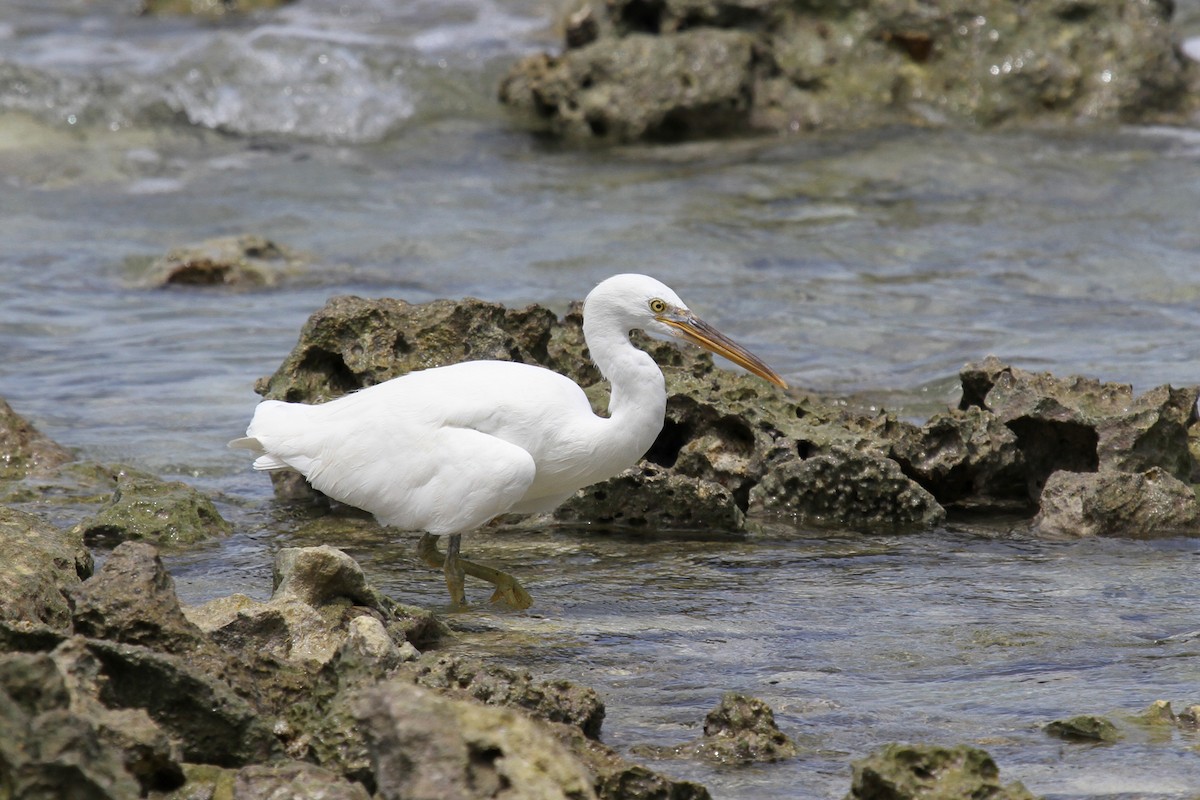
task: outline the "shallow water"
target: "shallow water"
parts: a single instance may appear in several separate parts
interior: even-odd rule
[[[242,430],[256,400],[252,381],[279,365],[308,315],[336,293],[426,299],[472,295],[512,304],[540,301],[560,311],[611,272],[634,269],[661,276],[708,319],[761,354],[797,386],[862,397],[918,420],[954,399],[958,367],[992,352],[1021,366],[1150,386],[1196,382],[1200,357],[1200,132],[1159,129],[982,132],[897,130],[799,140],[770,139],[580,152],[539,141],[512,128],[492,100],[495,77],[513,57],[552,43],[551,2],[395,3],[301,3],[278,14],[222,24],[136,18],[82,1],[8,3],[0,35],[0,394],[45,432],[89,459],[130,463],[211,491],[239,530],[233,537],[168,559],[187,602],[239,591],[265,596],[275,549],[321,538],[271,499],[268,483],[223,444]],[[624,532],[536,527],[470,539],[471,554],[512,567],[537,598],[532,613],[462,615],[463,647],[597,687],[610,708],[603,737],[619,749],[686,742],[727,688],[762,696],[807,750],[796,762],[718,771],[688,760],[655,762],[664,771],[704,781],[718,797],[842,797],[852,760],[893,739],[980,743],[999,760],[1003,776],[1051,797],[1189,797],[1200,787],[1195,737],[1137,732],[1116,747],[1067,746],[1040,733],[1041,723],[1076,713],[1133,714],[1157,699],[1198,703],[1197,539],[1043,541],[1018,521],[992,521],[903,537],[865,536],[772,523],[747,537],[641,538]],[[280,289],[248,292],[144,290],[138,282],[150,260],[181,244],[249,231],[309,253],[311,269]],[[412,565],[412,539],[363,526],[343,543],[393,597],[439,607],[445,596],[438,576]]]

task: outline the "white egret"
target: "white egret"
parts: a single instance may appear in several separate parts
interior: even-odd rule
[[[459,558],[461,533],[481,527],[500,514],[549,512],[584,486],[607,479],[635,463],[652,445],[663,426],[667,396],[663,374],[653,359],[630,342],[629,331],[636,329],[686,340],[728,359],[784,389],[786,382],[761,360],[696,317],[670,288],[647,275],[621,274],[599,283],[585,299],[583,329],[590,355],[611,387],[608,417],[595,415],[582,389],[567,377],[538,366],[500,361],[474,361],[413,372],[318,405],[267,400],[258,405],[245,437],[229,443],[258,453],[255,470],[295,469],[326,496],[372,513],[382,525],[423,532],[417,552],[425,562],[443,569],[453,606],[465,606],[464,574],[484,579],[497,587],[491,600],[526,609],[533,601],[511,575]],[[441,534],[450,536],[445,558],[437,551],[436,541]]]

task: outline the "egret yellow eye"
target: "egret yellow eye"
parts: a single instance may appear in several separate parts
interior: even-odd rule
[[[667,305],[662,299],[651,299],[649,303],[649,307],[652,312],[656,314],[660,314],[666,311]]]

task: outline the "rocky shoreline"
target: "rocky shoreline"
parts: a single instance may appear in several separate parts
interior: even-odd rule
[[[595,691],[438,651],[457,634],[433,614],[382,595],[344,552],[328,546],[284,549],[277,554],[270,600],[231,595],[192,608],[181,605],[157,550],[227,535],[230,528],[207,497],[188,486],[122,467],[83,464],[3,405],[0,409],[2,596],[12,599],[0,608],[0,717],[15,736],[0,742],[0,789],[15,797],[272,797],[497,797],[704,798],[704,786],[667,777],[629,760],[600,741],[605,706]],[[606,483],[584,490],[557,513],[558,521],[599,520],[629,526],[737,531],[756,518],[773,517],[837,529],[907,531],[914,535],[960,512],[1020,514],[1045,535],[1151,536],[1195,529],[1198,513],[1194,490],[1197,387],[1159,387],[1136,397],[1128,386],[1028,372],[990,358],[962,369],[962,402],[917,426],[883,411],[855,411],[848,403],[775,388],[715,367],[705,354],[645,340],[667,374],[670,398],[666,428],[643,463]],[[257,388],[265,397],[318,401],[415,369],[470,358],[504,358],[543,364],[573,376],[602,409],[605,388],[585,355],[577,306],[561,320],[545,308],[512,309],[476,300],[411,303],[340,296],[309,318],[291,355]],[[851,797],[1030,796],[1020,785],[1003,786],[987,753],[973,749],[896,744],[854,765]],[[704,722],[704,736],[674,755],[732,765],[792,758],[797,750],[761,701],[729,694]],[[1047,732],[1072,742],[1111,735],[1111,723],[1071,719]],[[58,503],[92,509],[67,530],[28,512]],[[1186,728],[1197,708],[1175,715],[1166,707],[1155,719]],[[286,478],[276,488],[286,498],[308,490]],[[99,571],[92,550],[110,550]]]

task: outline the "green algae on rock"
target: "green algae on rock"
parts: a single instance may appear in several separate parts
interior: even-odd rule
[[[117,476],[116,486],[109,500],[95,515],[79,524],[76,529],[88,543],[136,540],[150,541],[163,546],[189,544],[231,534],[232,526],[222,518],[211,500],[195,489],[179,481],[165,481],[153,476],[130,469],[121,469]]]
[[[1047,734],[1071,742],[1099,742],[1112,743],[1120,740],[1122,736],[1120,732],[1112,722],[1106,718],[1094,715],[1079,715],[1068,719],[1051,721],[1044,728]]]
[[[965,797],[980,800],[1033,800],[1034,796],[1019,781],[1003,786],[999,780],[999,770],[991,755],[980,749],[964,745],[953,747],[917,744],[890,744],[864,759],[854,762],[851,789],[845,800],[960,800]]]

